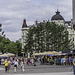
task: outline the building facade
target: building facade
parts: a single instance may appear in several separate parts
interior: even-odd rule
[[[57,10],[56,14],[52,16],[51,21],[51,22],[55,22],[56,24],[65,26],[68,32],[69,32],[69,37],[68,35],[69,39],[71,39],[72,40],[74,44],[73,48],[75,48],[75,31],[73,25],[73,20],[69,21],[65,21],[65,20],[58,10]]]
[[[22,37],[21,41],[22,45],[22,49],[23,51],[26,41],[25,43],[26,35],[27,33],[29,28],[26,23],[26,19],[23,20],[22,31],[21,29],[22,33]]]
[[[55,11],[56,14],[52,16],[51,21],[51,22],[55,22],[56,24],[65,26],[67,30],[69,33],[69,39],[71,39],[72,40],[74,44],[73,48],[75,49],[75,0],[72,1],[73,5],[73,19],[70,21],[65,21],[65,20],[58,10],[58,8],[56,12]],[[23,50],[26,42],[25,41],[27,32],[29,28],[26,23],[26,20],[24,19],[22,27],[22,41],[21,39],[22,43],[22,48]]]

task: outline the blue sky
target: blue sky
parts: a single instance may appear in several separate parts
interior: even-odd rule
[[[0,23],[2,24],[2,28],[4,32],[5,30],[6,38],[8,38],[12,41],[15,41],[19,39],[20,37],[21,39],[22,34],[21,30],[23,22],[23,20],[25,17],[27,21],[27,25],[31,25],[34,24],[35,19],[36,20],[40,21],[44,20],[48,20],[48,19],[50,20],[51,18],[55,13],[57,9],[58,8],[61,13],[61,14],[64,18],[66,21],[67,19],[67,21],[72,19],[72,0],[0,0]]]

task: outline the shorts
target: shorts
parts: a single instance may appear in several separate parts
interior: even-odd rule
[[[17,68],[17,65],[15,65],[13,66]]]

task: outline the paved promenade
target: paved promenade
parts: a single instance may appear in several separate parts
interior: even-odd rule
[[[8,73],[6,74],[0,74],[3,75],[73,75],[73,72],[62,72],[58,73],[35,73],[29,74],[31,73],[25,74],[15,74],[17,73],[13,74]]]
[[[17,71],[15,74],[13,70],[13,65],[11,68],[10,73],[5,73],[5,69],[4,66],[0,65],[0,75],[7,75],[5,74],[10,75],[19,75],[17,74],[22,75],[73,75],[73,71],[71,71],[72,67],[73,66],[64,66],[56,65],[58,66],[50,65],[44,65],[30,66],[26,66],[25,64],[25,72],[21,72],[20,66],[18,66]]]

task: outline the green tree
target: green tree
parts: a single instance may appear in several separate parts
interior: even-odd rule
[[[26,41],[25,49],[26,53],[28,51],[38,51],[36,52],[42,51],[40,52],[46,51],[50,51],[48,50],[54,51],[54,50],[58,51],[72,49],[73,43],[70,39],[69,41],[68,34],[68,32],[66,28],[64,27],[66,26],[55,24],[57,23],[47,21],[43,21],[43,22],[38,23],[35,25],[31,26],[29,30],[25,41]]]
[[[2,24],[0,24],[0,52],[5,53],[9,52],[12,53],[18,54],[20,57],[22,55],[21,50],[22,50],[22,46],[20,42],[18,41],[15,42],[11,41],[7,38],[5,38],[4,30],[3,32],[2,29]]]
[[[16,41],[15,44],[15,53],[19,54],[18,55],[18,56],[22,56],[22,52],[21,54],[22,50],[22,44],[18,41]]]

